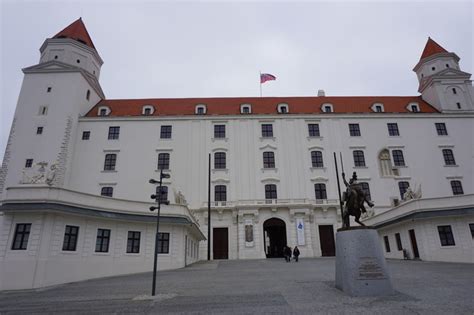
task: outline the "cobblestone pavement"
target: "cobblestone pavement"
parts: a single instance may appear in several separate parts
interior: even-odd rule
[[[105,313],[198,314],[259,314],[266,313],[303,314],[474,314],[474,264],[439,263],[416,261],[388,261],[396,294],[388,297],[355,298],[347,296],[334,287],[335,271],[335,258],[313,258],[287,263],[282,259],[201,262],[180,270],[158,272],[157,281],[157,295],[155,299],[150,299],[152,272],[98,279],[56,286],[42,289],[5,292],[0,292],[0,314],[51,313],[74,313],[101,314]]]

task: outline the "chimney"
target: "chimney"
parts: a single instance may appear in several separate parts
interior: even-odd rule
[[[321,89],[319,90],[318,91],[318,95],[316,96],[320,97],[324,97],[325,95],[325,91]]]

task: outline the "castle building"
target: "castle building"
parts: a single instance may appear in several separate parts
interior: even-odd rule
[[[32,288],[92,278],[152,270],[157,214],[148,209],[155,204],[150,195],[156,192],[170,204],[161,206],[158,264],[159,270],[179,268],[206,258],[209,240],[212,259],[252,259],[281,256],[283,246],[299,247],[302,257],[334,256],[334,235],[341,222],[334,152],[341,168],[341,157],[347,179],[356,171],[359,184],[375,204],[363,221],[378,228],[387,257],[447,261],[474,262],[474,191],[473,170],[474,92],[469,74],[460,69],[458,55],[446,50],[430,38],[414,70],[418,78],[420,96],[402,96],[330,97],[321,91],[315,97],[256,97],[157,99],[106,99],[99,82],[102,60],[82,20],[79,19],[42,44],[39,63],[23,69],[24,77],[0,175],[0,290]],[[211,234],[208,240],[208,167],[210,155]],[[148,179],[160,177],[161,170],[168,175],[160,191]]]

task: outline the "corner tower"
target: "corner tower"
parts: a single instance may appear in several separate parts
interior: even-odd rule
[[[418,91],[422,94],[422,98],[441,112],[449,112],[470,111],[474,111],[474,93],[470,73],[461,71],[459,64],[460,59],[454,52],[449,52],[429,37],[419,61],[413,70],[417,75],[419,83]]]
[[[98,80],[103,62],[98,53],[87,31],[82,19],[78,19],[51,38],[46,39],[40,49],[41,54],[39,63],[23,69],[24,76],[5,153],[3,164],[0,170],[0,200],[9,187],[24,184],[40,184],[67,188],[69,179],[79,117],[83,116],[96,104],[105,97]],[[46,172],[54,164],[54,178],[46,182]]]

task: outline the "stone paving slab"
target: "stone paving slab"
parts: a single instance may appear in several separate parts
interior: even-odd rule
[[[388,260],[396,294],[385,297],[375,297],[353,298],[336,289],[334,284],[335,262],[334,258],[313,258],[287,263],[282,259],[201,262],[179,270],[159,272],[157,280],[157,298],[150,298],[152,272],[91,280],[35,290],[0,292],[0,314],[160,314],[377,314],[474,314],[474,264],[463,264]]]

